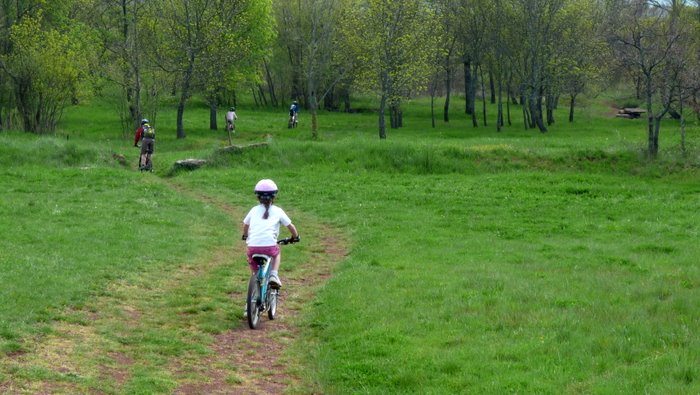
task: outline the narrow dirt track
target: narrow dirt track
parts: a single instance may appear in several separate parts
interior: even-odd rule
[[[105,296],[99,296],[90,302],[91,308],[73,311],[84,319],[79,322],[55,322],[49,335],[38,337],[28,351],[0,358],[0,364],[5,364],[8,369],[0,369],[0,394],[74,394],[78,393],[101,394],[102,390],[87,390],[82,386],[73,382],[72,378],[111,382],[117,393],[125,393],[135,363],[134,356],[114,342],[114,334],[103,330],[121,320],[128,328],[143,325],[150,312],[139,310],[138,299],[159,299],[168,288],[184,286],[192,279],[233,262],[243,262],[243,245],[234,248],[226,247],[213,252],[213,257],[204,267],[185,262],[159,284],[165,289],[152,288],[146,279],[144,283],[114,282]],[[347,255],[347,242],[340,231],[314,223],[314,238],[301,227],[302,243],[310,245],[307,262],[295,262],[295,270],[280,271],[284,286],[281,291],[277,319],[272,321],[264,317],[259,330],[250,330],[246,321],[232,322],[231,329],[216,335],[207,355],[183,367],[175,357],[168,366],[170,377],[176,378],[175,394],[280,394],[291,388],[307,393],[313,393],[288,368],[290,355],[285,351],[300,335],[295,319],[317,290],[330,276],[334,266]],[[171,181],[162,181],[175,191],[214,207],[239,222],[241,210],[217,199],[198,193]],[[42,379],[28,379],[2,374],[15,369],[42,369],[50,373]],[[245,294],[230,294],[231,303],[243,307]],[[191,374],[194,366],[197,374]]]
[[[292,325],[294,318],[299,312],[294,306],[299,306],[304,301],[311,300],[316,289],[330,277],[332,268],[347,255],[346,243],[337,233],[330,229],[326,229],[324,238],[316,240],[302,239],[304,243],[318,243],[308,262],[302,263],[300,269],[292,273],[281,272],[284,285],[280,291],[277,318],[271,322],[264,316],[258,329],[250,330],[244,319],[240,326],[216,336],[216,341],[212,347],[213,355],[202,361],[199,373],[209,379],[193,383],[180,384],[174,394],[188,395],[193,394],[280,394],[299,382],[299,378],[290,375],[283,360],[287,346],[298,337],[298,329]],[[204,195],[194,193],[174,184],[170,184],[173,189],[214,206],[233,217],[238,223],[241,219],[236,217],[237,210],[233,207]],[[236,383],[230,382],[227,372],[221,366],[238,366]],[[243,309],[244,294],[231,294],[232,303],[239,303]],[[234,261],[241,257],[230,257]]]
[[[214,352],[212,356],[202,361],[200,374],[204,375],[209,380],[181,385],[174,393],[183,395],[198,394],[282,394],[287,388],[299,383],[299,378],[290,375],[283,360],[287,346],[297,338],[298,330],[292,324],[294,318],[300,311],[289,307],[298,305],[305,300],[310,300],[313,296],[313,291],[331,275],[328,269],[309,262],[303,265],[302,272],[307,273],[302,277],[286,277],[280,295],[277,319],[269,321],[265,315],[258,330],[248,329],[247,321],[242,321],[240,326],[217,336],[212,348]],[[328,238],[320,241],[322,247],[316,257],[332,262],[340,261],[347,252],[344,248],[334,243],[334,239]],[[226,372],[217,366],[236,366],[239,382],[235,383],[228,382]],[[245,299],[245,295],[231,295],[235,304]]]

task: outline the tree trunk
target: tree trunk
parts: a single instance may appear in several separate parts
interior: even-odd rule
[[[556,106],[556,104],[554,96],[550,94],[551,95],[547,95],[546,100],[547,121],[547,125],[550,126],[555,123],[555,122],[553,114],[554,109]]]
[[[269,93],[272,106],[276,107],[279,105],[275,92],[274,86],[274,82],[272,78],[268,64],[266,60],[264,60],[264,65],[266,74],[266,78],[268,87],[268,91]]]
[[[571,94],[570,99],[569,120],[569,122],[573,122],[574,120],[574,111],[577,94]]]
[[[398,129],[399,127],[399,112],[398,105],[395,103],[391,103],[390,106],[390,125],[391,129]]]
[[[190,94],[191,84],[194,68],[195,57],[194,53],[190,53],[189,55],[187,68],[183,77],[182,89],[177,109],[177,138],[182,139],[186,137],[186,134],[184,128],[184,112],[185,106]]]
[[[497,111],[497,131],[500,132],[504,123],[503,109],[502,90],[502,83],[500,78],[499,77],[498,84],[498,88]]]
[[[379,129],[379,135],[380,139],[386,139],[385,118],[385,111],[387,98],[385,94],[383,94],[380,101],[379,114],[379,119],[378,123]]]
[[[265,93],[261,84],[258,84],[258,89],[262,104],[266,107],[268,106],[268,103]]]
[[[511,113],[510,109],[511,97],[513,96],[512,87],[512,73],[510,70],[509,73],[507,87],[506,109],[507,115],[508,125],[510,126],[512,125],[511,118]]]
[[[487,119],[487,106],[485,94],[485,86],[483,74],[483,67],[479,66],[482,97],[482,105],[483,119],[483,123],[485,127],[488,126]]]
[[[216,99],[214,99],[210,101],[210,130],[214,130],[214,131],[218,130],[217,117],[217,103]]]
[[[184,124],[183,120],[184,118],[185,100],[183,95],[181,97],[177,107],[177,138],[182,139],[186,137],[184,129]]]
[[[255,88],[251,87],[251,90],[252,96],[254,100],[255,106],[258,107],[260,106],[257,96],[256,91],[255,93]]]
[[[488,73],[489,77],[490,95],[490,100],[491,104],[495,104],[496,102],[495,84],[492,70],[490,67]]]
[[[680,123],[681,151],[685,156],[686,152],[686,138],[685,119],[683,111],[683,91],[681,87],[678,87],[679,93],[679,103]]]
[[[654,157],[658,156],[659,144],[659,137],[660,127],[662,119],[662,116],[657,116],[659,117],[654,117],[654,132],[652,140],[653,148],[653,157]]]
[[[449,123],[449,116],[450,96],[450,90],[451,82],[450,78],[446,78],[446,96],[444,106],[444,122]]]
[[[349,89],[345,88],[341,88],[339,94],[343,102],[343,111],[347,113],[351,113],[353,111],[351,105]]]
[[[444,106],[444,122],[449,123],[449,114],[450,98],[452,81],[451,80],[450,57],[448,54],[445,61],[446,63],[446,75],[445,82],[446,96]]]
[[[32,122],[30,99],[30,88],[31,82],[23,80],[15,80],[15,94],[22,119],[23,129],[26,132],[36,132],[35,128]]]
[[[542,103],[542,94],[537,94],[535,102],[535,110],[533,116],[536,125],[542,133],[548,132],[544,122],[543,118]]]
[[[315,90],[310,90],[310,95],[309,95],[311,118],[311,125],[312,139],[318,139],[318,122],[317,118],[318,108],[318,102]]]
[[[655,134],[655,119],[653,111],[653,96],[651,76],[647,75],[645,78],[645,87],[646,103],[648,118],[648,150],[647,152],[650,157],[655,158],[658,152],[658,139]]]
[[[435,90],[433,89],[431,89],[431,122],[433,130],[436,126],[435,113]]]
[[[471,68],[471,61],[469,58],[465,58],[463,62],[464,72],[465,96],[465,114],[473,114],[473,110],[474,106],[473,104],[474,100],[474,94],[472,77]]]
[[[525,130],[528,130],[531,126],[531,120],[530,113],[527,106],[527,102],[526,100],[522,100],[522,95],[521,97],[521,104],[523,115],[524,126]]]

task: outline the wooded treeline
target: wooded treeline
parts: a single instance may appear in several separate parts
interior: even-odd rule
[[[577,95],[622,82],[633,85],[648,114],[648,154],[657,155],[660,123],[668,115],[682,118],[688,107],[699,117],[700,80],[696,75],[700,67],[700,0],[150,0],[0,0],[0,128],[40,133],[53,131],[65,107],[93,95],[103,95],[113,103],[123,122],[123,133],[129,134],[143,116],[155,123],[165,95],[177,98],[177,138],[185,138],[184,120],[187,101],[195,94],[205,98],[211,109],[210,127],[216,129],[219,110],[235,104],[237,92],[251,93],[259,106],[287,107],[295,99],[311,114],[311,134],[318,136],[318,110],[352,111],[351,94],[375,94],[377,98],[379,138],[386,138],[386,115],[391,128],[402,127],[401,100],[426,93],[433,98],[433,121],[449,122],[451,99],[456,94],[466,97],[464,112],[474,127],[518,127],[546,132],[555,122],[554,113],[562,96],[569,103],[568,120],[573,122]],[[496,125],[487,124],[487,101],[497,105]],[[441,118],[434,107],[438,98],[443,101]]]

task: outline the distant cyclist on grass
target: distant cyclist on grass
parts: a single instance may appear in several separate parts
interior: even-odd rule
[[[290,128],[295,128],[298,122],[298,117],[299,107],[298,103],[295,99],[290,107],[289,114],[289,120],[288,127]]]
[[[282,208],[274,205],[274,200],[278,191],[277,185],[271,179],[263,179],[257,183],[254,190],[258,200],[259,204],[251,209],[243,221],[243,232],[242,239],[246,241],[248,262],[252,272],[256,273],[257,267],[252,258],[252,254],[265,254],[273,257],[272,265],[270,273],[270,287],[275,288],[280,288],[282,284],[279,278],[278,273],[281,261],[280,249],[277,243],[279,235],[280,224],[286,226],[292,235],[292,243],[300,240],[297,229]]]
[[[134,142],[134,147],[139,147],[138,143],[141,141],[139,163],[139,170],[146,171],[152,171],[152,167],[151,156],[154,152],[155,140],[155,129],[150,125],[149,120],[144,118],[136,132]]]
[[[226,130],[229,131],[235,131],[235,120],[238,118],[235,111],[235,107],[230,107],[229,111],[227,112],[225,116],[226,122]]]

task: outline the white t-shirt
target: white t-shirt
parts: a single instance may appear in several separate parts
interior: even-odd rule
[[[272,204],[269,209],[269,215],[268,219],[263,219],[265,208],[264,204],[259,204],[251,209],[243,221],[245,224],[249,225],[248,236],[246,242],[249,247],[264,247],[276,245],[278,240],[280,224],[287,226],[292,223],[291,219],[287,216],[283,209]]]
[[[232,122],[236,119],[237,119],[235,112],[231,111],[230,111],[226,113],[226,120]]]

